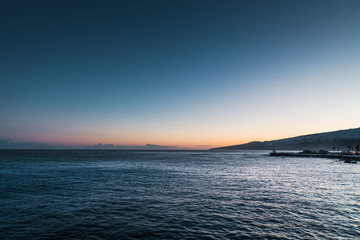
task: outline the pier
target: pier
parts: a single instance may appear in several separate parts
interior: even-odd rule
[[[282,152],[276,153],[278,152],[273,152],[269,154],[271,155],[269,156],[274,156],[293,157],[298,157],[317,158],[326,158],[343,160],[346,163],[357,163],[359,160],[360,162],[360,156],[354,155],[346,155],[334,153],[324,154],[316,154],[296,153]]]

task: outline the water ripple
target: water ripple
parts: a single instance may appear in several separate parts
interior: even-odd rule
[[[271,158],[260,152],[125,151],[0,151],[0,239],[200,239],[360,239],[360,211],[360,166],[331,160],[298,158]]]

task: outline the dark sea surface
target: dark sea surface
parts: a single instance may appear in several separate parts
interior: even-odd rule
[[[0,153],[0,239],[360,239],[360,164],[346,164],[337,160],[302,158],[270,157],[263,152],[220,152],[198,151],[150,151],[40,150],[2,151]]]

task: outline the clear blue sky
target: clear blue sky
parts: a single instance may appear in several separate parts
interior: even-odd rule
[[[195,147],[201,145],[217,146],[242,143],[253,140],[267,140],[309,133],[359,127],[360,114],[357,106],[360,101],[360,1],[196,1],[2,1],[0,9],[1,47],[0,62],[0,139],[12,139],[20,141],[73,145],[95,144],[99,142],[126,145],[143,145],[147,143],[185,147]]]

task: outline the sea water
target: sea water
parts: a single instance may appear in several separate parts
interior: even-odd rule
[[[303,158],[271,157],[265,152],[164,151],[33,150],[1,150],[0,155],[0,239],[360,239],[360,164],[346,164],[338,160]]]

